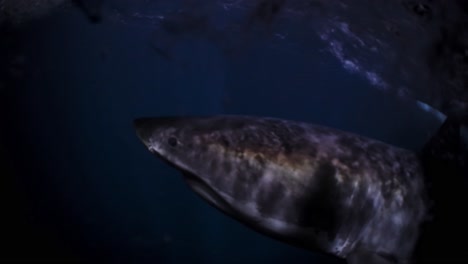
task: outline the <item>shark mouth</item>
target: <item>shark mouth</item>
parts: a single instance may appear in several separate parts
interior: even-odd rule
[[[207,183],[204,180],[190,172],[183,170],[180,168],[178,169],[183,171],[182,172],[185,181],[194,192],[208,202],[212,206],[216,208],[229,215],[234,215],[234,210],[224,198],[219,194]]]
[[[172,162],[163,155],[154,149],[150,149],[151,152],[160,159],[171,167],[181,172],[183,176],[185,181],[194,192],[209,203],[212,206],[231,216],[234,214],[234,210],[224,198],[220,195],[207,183],[201,178],[197,176],[189,170],[179,166]]]

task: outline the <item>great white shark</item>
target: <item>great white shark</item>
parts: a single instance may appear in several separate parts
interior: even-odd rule
[[[291,245],[334,256],[350,263],[415,263],[418,255],[431,255],[431,250],[440,250],[440,245],[434,249],[434,242],[451,243],[438,236],[450,230],[447,224],[457,224],[445,216],[462,218],[444,211],[442,219],[436,217],[439,229],[426,225],[434,220],[435,208],[446,206],[445,200],[462,202],[459,196],[440,194],[440,190],[451,189],[444,182],[454,182],[453,178],[460,177],[457,160],[459,153],[453,151],[454,141],[457,137],[457,127],[447,121],[422,152],[418,153],[376,140],[333,128],[296,121],[267,117],[222,115],[218,116],[174,116],[139,118],[134,123],[138,136],[150,152],[182,172],[190,188],[211,205],[256,231]],[[450,247],[444,254],[452,254],[455,247]],[[421,237],[430,238],[432,242],[421,242]],[[431,230],[440,230],[432,235]],[[444,170],[448,165],[452,170]]]

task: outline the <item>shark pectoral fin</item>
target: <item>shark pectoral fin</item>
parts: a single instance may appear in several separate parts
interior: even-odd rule
[[[366,250],[359,249],[350,253],[346,258],[346,260],[348,264],[397,264],[398,262],[390,257],[387,257],[381,254],[374,252]]]

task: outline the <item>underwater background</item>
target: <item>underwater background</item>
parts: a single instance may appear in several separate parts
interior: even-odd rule
[[[78,5],[57,8],[45,15],[12,27],[2,27],[0,52],[2,76],[0,84],[1,132],[1,240],[5,243],[0,250],[0,260],[12,259],[157,263],[333,263],[331,259],[272,240],[249,229],[211,207],[188,189],[179,173],[152,156],[137,138],[132,123],[135,118],[145,116],[239,114],[269,116],[311,122],[353,132],[417,151],[440,124],[440,120],[414,103],[400,99],[374,87],[369,79],[354,72],[329,51],[329,45],[317,34],[312,34],[302,21],[289,20],[252,26],[249,33],[226,26],[224,14],[242,17],[251,7],[247,4],[236,9],[221,5],[216,8],[227,11],[208,21],[187,14],[181,24],[160,24],[168,10],[182,10],[179,1],[151,4],[147,1],[108,1],[105,10],[97,1],[85,7]],[[82,11],[101,10],[96,14]],[[276,31],[291,33],[287,37]]]

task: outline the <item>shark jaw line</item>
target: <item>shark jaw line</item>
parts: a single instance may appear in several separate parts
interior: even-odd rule
[[[194,192],[206,201],[212,206],[216,208],[226,214],[230,216],[234,216],[236,214],[233,209],[227,201],[220,195],[207,183],[199,177],[192,173],[179,167],[179,169],[183,175],[185,181]]]

